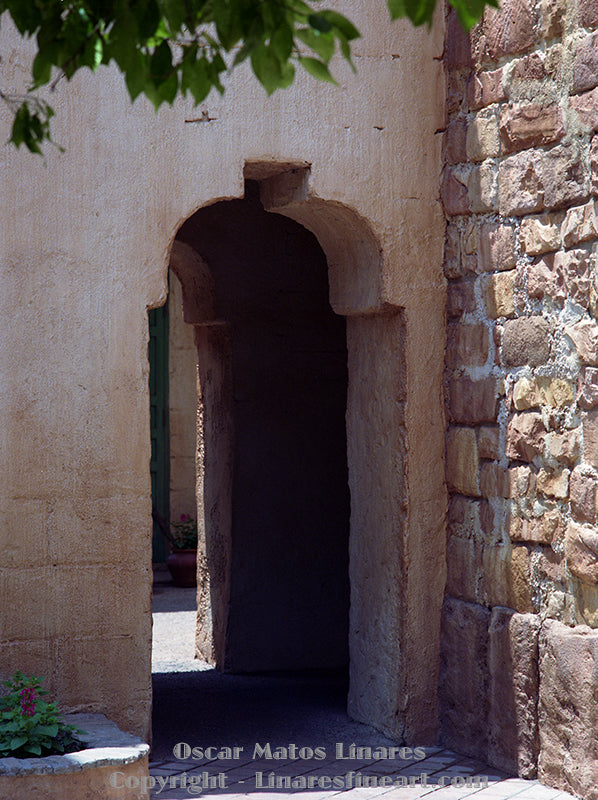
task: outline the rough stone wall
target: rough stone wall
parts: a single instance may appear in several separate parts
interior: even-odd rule
[[[598,704],[589,687],[595,684],[598,613],[598,540],[596,495],[598,483],[598,134],[598,3],[594,0],[503,0],[500,11],[490,10],[469,37],[461,33],[453,17],[448,21],[445,57],[448,78],[446,148],[442,193],[447,221],[445,272],[448,282],[448,320],[445,389],[450,424],[447,435],[448,531],[448,569],[441,676],[441,723],[444,740],[459,750],[487,758],[494,764],[542,780],[586,797],[597,797],[598,763],[588,747]]]

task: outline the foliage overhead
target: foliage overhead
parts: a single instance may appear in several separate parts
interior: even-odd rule
[[[317,79],[335,83],[329,68],[332,57],[338,52],[352,67],[351,44],[360,34],[351,21],[336,11],[322,7],[322,0],[0,0],[0,13],[8,12],[22,35],[36,38],[37,54],[33,62],[30,88],[23,97],[0,91],[0,96],[15,114],[10,142],[40,154],[43,142],[50,139],[50,121],[54,110],[35,93],[47,85],[53,90],[62,78],[70,79],[83,67],[95,72],[100,65],[115,62],[123,76],[132,101],[143,93],[158,109],[162,103],[171,104],[178,95],[191,95],[195,104],[201,103],[213,88],[223,94],[223,76],[248,59],[254,74],[269,94],[292,84],[298,65]],[[387,0],[391,18],[407,17],[416,25],[431,24],[436,0]],[[497,0],[450,0],[464,28],[470,28],[481,15],[485,4],[497,5]]]

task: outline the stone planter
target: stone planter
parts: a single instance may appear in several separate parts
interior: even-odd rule
[[[71,754],[26,759],[0,758],[0,797],[12,800],[30,800],[38,797],[47,800],[66,800],[70,798],[78,800],[149,800],[149,779],[148,760],[149,746],[137,738],[122,731],[102,714],[64,714],[64,720],[86,732],[84,739],[88,745],[87,749]]]

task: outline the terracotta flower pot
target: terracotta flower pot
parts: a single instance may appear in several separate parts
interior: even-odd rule
[[[181,587],[191,587],[196,586],[196,580],[197,562],[196,558],[197,554],[195,549],[179,549],[172,551],[166,560],[166,565],[170,572],[174,585]]]

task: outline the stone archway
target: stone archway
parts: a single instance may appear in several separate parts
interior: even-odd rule
[[[346,319],[349,379],[346,418],[347,454],[351,503],[350,519],[349,566],[351,605],[349,628],[350,675],[349,713],[400,739],[404,737],[404,694],[400,679],[403,668],[401,646],[401,580],[404,561],[402,549],[405,499],[405,439],[404,418],[405,384],[403,351],[404,321],[401,309],[375,305],[380,293],[380,250],[367,225],[351,210],[339,204],[307,199],[308,169],[285,166],[279,174],[262,173],[260,165],[249,165],[245,176],[258,181],[263,207],[294,219],[314,232],[327,257],[331,307]],[[200,505],[208,511],[200,526],[205,572],[198,596],[199,612],[198,646],[202,655],[222,667],[227,667],[227,637],[230,631],[231,577],[235,558],[232,546],[233,479],[235,456],[233,415],[230,400],[232,393],[230,327],[222,317],[211,269],[190,243],[177,240],[172,248],[171,267],[182,283],[185,320],[194,325],[199,356],[204,408],[210,408],[210,423],[203,419],[203,444],[212,451],[206,455],[206,469],[197,476]]]

